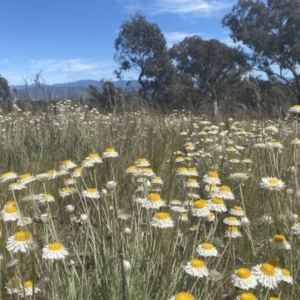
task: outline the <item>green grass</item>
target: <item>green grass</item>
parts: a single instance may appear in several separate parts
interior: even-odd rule
[[[300,159],[298,146],[291,144],[292,140],[298,136],[297,122],[292,115],[286,119],[272,121],[279,132],[273,132],[267,128],[271,121],[239,120],[218,120],[205,124],[206,117],[193,116],[187,112],[179,112],[166,116],[147,112],[129,113],[119,116],[105,115],[68,101],[50,107],[46,113],[23,112],[15,106],[11,114],[0,116],[0,174],[12,171],[19,175],[29,173],[33,176],[60,169],[63,161],[70,159],[79,166],[92,153],[103,154],[107,148],[114,148],[120,156],[116,158],[103,158],[103,163],[87,168],[72,186],[76,190],[71,196],[61,197],[59,192],[65,185],[65,180],[72,176],[73,169],[53,179],[35,180],[21,190],[11,191],[8,186],[14,181],[0,183],[1,210],[7,201],[14,200],[22,216],[33,218],[33,223],[22,228],[15,222],[1,222],[0,252],[2,256],[1,265],[1,299],[20,299],[19,294],[7,295],[6,286],[17,287],[21,284],[32,279],[41,292],[30,298],[35,299],[70,299],[151,300],[168,299],[182,291],[190,292],[196,299],[220,299],[227,294],[237,298],[242,291],[234,287],[230,277],[240,267],[250,268],[276,258],[281,267],[290,271],[294,281],[293,285],[280,281],[276,289],[270,290],[260,284],[250,291],[259,299],[269,299],[272,295],[285,299],[299,299],[299,236],[291,234],[291,226],[298,221],[300,197],[298,167]],[[230,186],[236,200],[224,200],[228,211],[216,214],[213,222],[192,215],[192,206],[187,208],[188,222],[179,220],[179,214],[170,209],[170,201],[176,198],[183,202],[188,199],[191,192],[206,200],[210,200],[210,195],[205,189],[203,178],[209,171],[218,172],[222,185]],[[163,179],[164,183],[159,194],[167,204],[158,211],[169,212],[175,227],[162,229],[150,226],[155,213],[154,209],[146,209],[136,202],[136,198],[144,198],[156,188],[147,184],[152,178],[141,179],[145,175],[134,176],[126,172],[128,167],[134,165],[138,158],[146,158],[155,174]],[[239,227],[242,237],[235,239],[224,237],[228,226],[222,222],[229,215],[229,210],[236,205],[242,205],[251,224]],[[19,230],[30,231],[37,247],[26,253],[6,251],[7,239]],[[52,262],[42,258],[42,249],[46,244],[60,241],[70,252],[66,259]],[[193,259],[203,259],[211,275],[204,278],[196,278],[186,273],[185,266]],[[176,175],[176,171],[182,166],[196,168],[199,174],[197,181],[201,187],[193,189],[185,187],[186,177]],[[261,180],[266,177],[275,177],[285,182],[285,188],[274,192],[260,187]],[[217,257],[200,257],[196,250],[197,246],[205,241],[215,245],[219,253]],[[276,234],[284,235],[292,250],[273,250],[269,241]],[[88,188],[97,188],[101,198],[91,199],[83,197],[82,192]],[[250,177],[242,183],[228,179],[234,172],[244,172]],[[36,194],[52,194],[56,202],[40,203],[35,199]],[[251,159],[252,164],[230,162],[230,158]],[[109,190],[105,184],[109,181],[118,182],[115,188]],[[280,141],[284,148],[280,149],[272,147],[273,141]],[[17,258],[20,262],[14,267],[7,267],[8,263]],[[130,270],[125,270],[122,261],[127,260],[131,266]],[[68,212],[66,207],[71,204],[75,206],[74,212]],[[259,141],[268,147],[262,148],[254,147]],[[85,222],[79,221],[82,214],[89,216]],[[40,216],[48,213],[48,220],[43,222]],[[187,149],[188,142],[196,147],[191,151]],[[230,146],[235,146],[235,152],[228,151]],[[183,157],[183,162],[177,162],[178,155]],[[119,217],[123,214],[129,217],[125,220]],[[49,282],[43,278],[51,274]],[[182,155],[174,154],[178,150],[182,151]]]

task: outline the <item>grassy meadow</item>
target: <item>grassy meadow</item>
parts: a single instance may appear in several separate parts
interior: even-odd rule
[[[300,299],[300,225],[298,217],[300,206],[299,172],[300,153],[297,114],[292,112],[283,120],[225,119],[220,118],[212,120],[204,116],[195,116],[185,111],[175,111],[167,116],[146,112],[134,112],[116,116],[100,114],[97,110],[75,104],[68,100],[48,107],[46,112],[23,111],[14,104],[11,114],[0,114],[0,151],[1,235],[0,239],[1,271],[0,275],[1,289],[0,299],[32,299],[71,300],[75,299],[142,300],[181,300],[232,299],[251,300]]]

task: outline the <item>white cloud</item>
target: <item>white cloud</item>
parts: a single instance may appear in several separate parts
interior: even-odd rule
[[[144,11],[150,14],[154,15],[167,13],[172,14],[186,15],[205,16],[209,16],[216,13],[220,11],[231,7],[235,3],[230,1],[224,0],[176,0],[154,0],[145,2],[140,0],[131,0],[124,4],[130,12],[140,11]]]
[[[40,78],[43,83],[50,84],[69,82],[71,82],[83,79],[90,79],[99,80],[102,78],[117,80],[113,72],[117,67],[114,61],[104,60],[103,61],[84,59],[71,59],[67,60],[50,58],[52,59],[48,59],[30,60],[28,64],[22,64],[22,66],[18,65],[18,67],[11,62],[5,68],[1,68],[2,76],[8,79],[10,85],[21,85],[25,83],[25,81],[29,84],[33,84],[36,74],[40,73]]]
[[[174,31],[172,32],[165,32],[163,33],[166,39],[168,47],[172,47],[175,44],[181,42],[184,38],[189,37],[196,35],[202,36],[201,35],[200,33],[194,33],[184,32]]]
[[[38,60],[30,60],[30,69],[33,73],[37,73],[41,71],[46,74],[46,73],[61,72],[68,72],[72,73],[81,72],[91,72],[100,71],[101,69],[105,69],[110,66],[111,63],[107,61],[93,61],[82,59],[72,59],[68,60],[56,59],[42,59]]]

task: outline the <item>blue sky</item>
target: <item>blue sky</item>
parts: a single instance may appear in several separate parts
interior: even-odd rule
[[[226,13],[230,12],[232,7],[238,1],[224,0],[0,0],[1,6],[1,21],[0,34],[1,38],[0,57],[0,74],[8,79],[10,85],[24,84],[25,80],[29,84],[33,83],[34,76],[41,71],[42,80],[47,84],[70,82],[82,79],[92,79],[99,80],[103,78],[113,80],[117,80],[113,72],[118,66],[113,59],[114,51],[114,40],[123,21],[128,20],[137,11],[146,16],[147,21],[156,23],[164,34],[169,47],[181,41],[184,37],[196,34],[205,39],[215,38],[233,47],[228,28],[222,28],[221,20]],[[137,73],[125,73],[125,79],[137,79]]]

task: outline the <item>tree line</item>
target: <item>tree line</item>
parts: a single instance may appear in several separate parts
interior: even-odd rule
[[[275,114],[281,113],[285,110],[285,106],[295,102],[300,104],[300,75],[299,71],[300,55],[300,0],[238,0],[231,12],[225,15],[222,20],[222,25],[230,29],[230,35],[234,42],[247,47],[238,46],[233,48],[215,39],[204,40],[199,36],[186,37],[180,42],[168,49],[165,37],[156,23],[148,22],[145,16],[137,13],[121,24],[119,33],[114,43],[115,54],[114,58],[119,66],[114,75],[121,80],[127,71],[136,71],[138,75],[138,81],[141,87],[139,94],[140,99],[145,103],[160,107],[167,111],[184,108],[198,110],[201,106],[210,105],[215,115],[221,109],[252,108],[262,112],[267,108],[269,112],[273,110]],[[91,86],[89,90],[93,99],[97,99],[110,110],[115,109],[121,91],[113,87],[112,83],[107,82],[101,95]],[[5,79],[0,76],[0,98],[5,99],[7,95],[7,89]],[[251,76],[251,71],[259,71],[265,73],[267,80]]]

